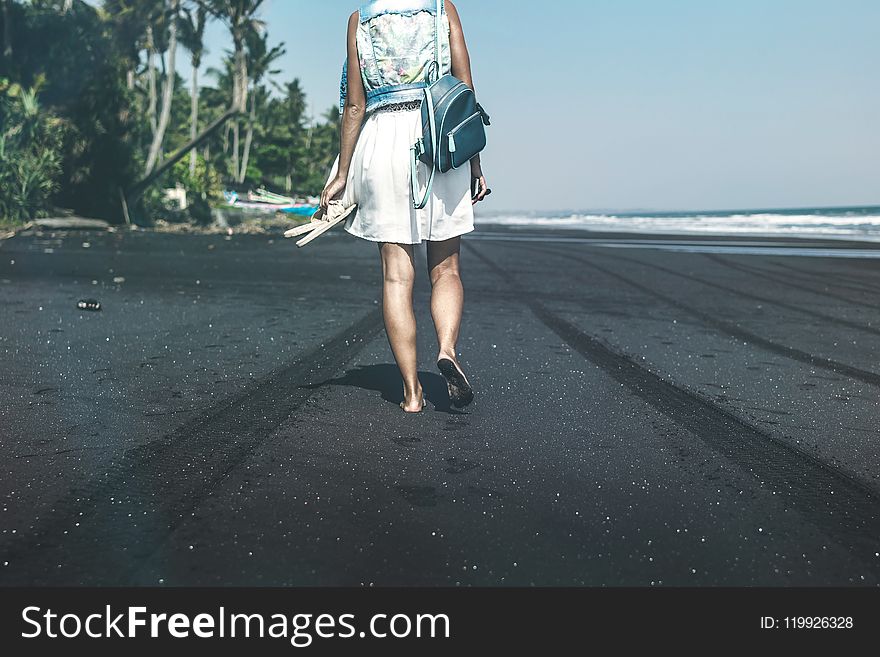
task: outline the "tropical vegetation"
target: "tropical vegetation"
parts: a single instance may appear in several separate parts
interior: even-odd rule
[[[222,202],[222,190],[263,187],[294,196],[318,194],[336,151],[339,115],[334,108],[317,117],[309,116],[307,99],[299,80],[279,81],[278,59],[285,54],[285,45],[274,45],[260,16],[265,0],[0,0],[0,221],[24,221],[64,208],[79,214],[121,222],[127,217],[146,223],[163,213],[161,189],[183,185],[199,219],[204,220],[206,204]],[[214,21],[224,26],[229,45],[220,66],[203,71],[206,28]],[[186,70],[189,81],[178,73]]]

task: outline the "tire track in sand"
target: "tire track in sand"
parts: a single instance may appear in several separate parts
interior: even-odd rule
[[[712,254],[705,254],[704,257],[726,268],[744,273],[761,280],[770,280],[794,289],[802,290],[814,295],[829,298],[839,302],[843,301],[849,304],[876,310],[878,304],[860,301],[846,297],[834,293],[816,289],[815,284],[830,285],[826,282],[815,281],[814,286],[796,282],[789,279],[782,278],[772,271],[756,267],[751,267],[730,261],[725,257]],[[835,287],[842,287],[831,283]],[[862,290],[862,294],[869,293]]]
[[[828,358],[814,355],[767,339],[737,325],[718,318],[599,265],[583,257],[574,255],[557,250],[528,246],[530,250],[540,251],[573,261],[605,274],[649,296],[678,309],[696,318],[702,323],[730,336],[757,346],[777,355],[855,379],[875,387],[880,387],[880,374],[859,368]]]
[[[829,323],[874,335],[880,336],[880,329],[853,322],[774,299],[746,292],[741,290],[686,274],[672,269],[633,258],[622,256],[616,256],[616,259],[625,261],[652,269],[715,289],[747,299],[775,306],[815,318]],[[604,253],[599,256],[609,257]]]
[[[670,418],[711,449],[721,454],[757,480],[759,486],[773,491],[784,499],[806,520],[860,559],[871,573],[880,576],[880,561],[876,556],[880,531],[880,494],[867,484],[816,457],[774,437],[696,393],[674,385],[549,310],[529,292],[521,288],[513,273],[499,266],[470,243],[465,242],[465,247],[508,285],[520,293],[519,299],[540,321],[583,357],[659,412]]]
[[[126,452],[120,463],[105,474],[87,482],[54,505],[53,509],[35,522],[33,528],[21,533],[0,560],[9,564],[0,569],[1,585],[126,585],[137,570],[201,504],[223,480],[265,442],[282,423],[314,394],[316,384],[327,380],[350,361],[382,330],[381,309],[376,308],[347,328],[294,361],[276,369],[240,395],[221,401],[203,416],[189,421],[167,436]]]

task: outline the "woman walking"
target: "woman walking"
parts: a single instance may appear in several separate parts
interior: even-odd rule
[[[332,200],[341,198],[344,206],[358,204],[357,212],[346,221],[345,229],[354,236],[378,243],[384,274],[383,305],[386,332],[404,383],[403,410],[411,414],[424,410],[425,402],[417,371],[416,324],[413,308],[414,246],[426,241],[428,266],[432,288],[431,310],[439,344],[437,365],[447,382],[451,401],[459,408],[471,403],[474,393],[457,358],[457,346],[465,296],[460,275],[460,237],[474,230],[473,204],[483,200],[489,192],[478,155],[466,166],[436,175],[428,202],[423,210],[412,209],[410,149],[422,133],[420,106],[427,73],[435,58],[436,0],[371,0],[349,17],[347,45],[348,58],[344,73],[340,156],[320,201],[325,209]],[[458,12],[452,2],[441,3],[440,75],[451,73],[473,89],[470,60]],[[426,165],[420,164],[419,179],[427,178]]]

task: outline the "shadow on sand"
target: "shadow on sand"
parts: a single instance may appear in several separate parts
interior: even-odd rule
[[[380,393],[384,401],[398,405],[403,401],[403,386],[399,370],[395,364],[382,364],[379,365],[360,366],[345,372],[343,376],[312,385],[303,387],[311,389],[315,389],[328,385],[350,386]],[[438,411],[456,415],[467,415],[452,407],[445,379],[438,374],[420,371],[419,376],[426,400]]]

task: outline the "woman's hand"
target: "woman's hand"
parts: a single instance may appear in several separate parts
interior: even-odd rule
[[[481,167],[479,156],[476,156],[471,162],[472,192],[472,205],[482,201],[491,193]]]
[[[329,182],[323,191],[321,197],[321,207],[326,210],[328,208],[330,201],[334,200],[340,197],[344,191],[347,185],[347,177],[340,177],[338,174],[333,180]]]

